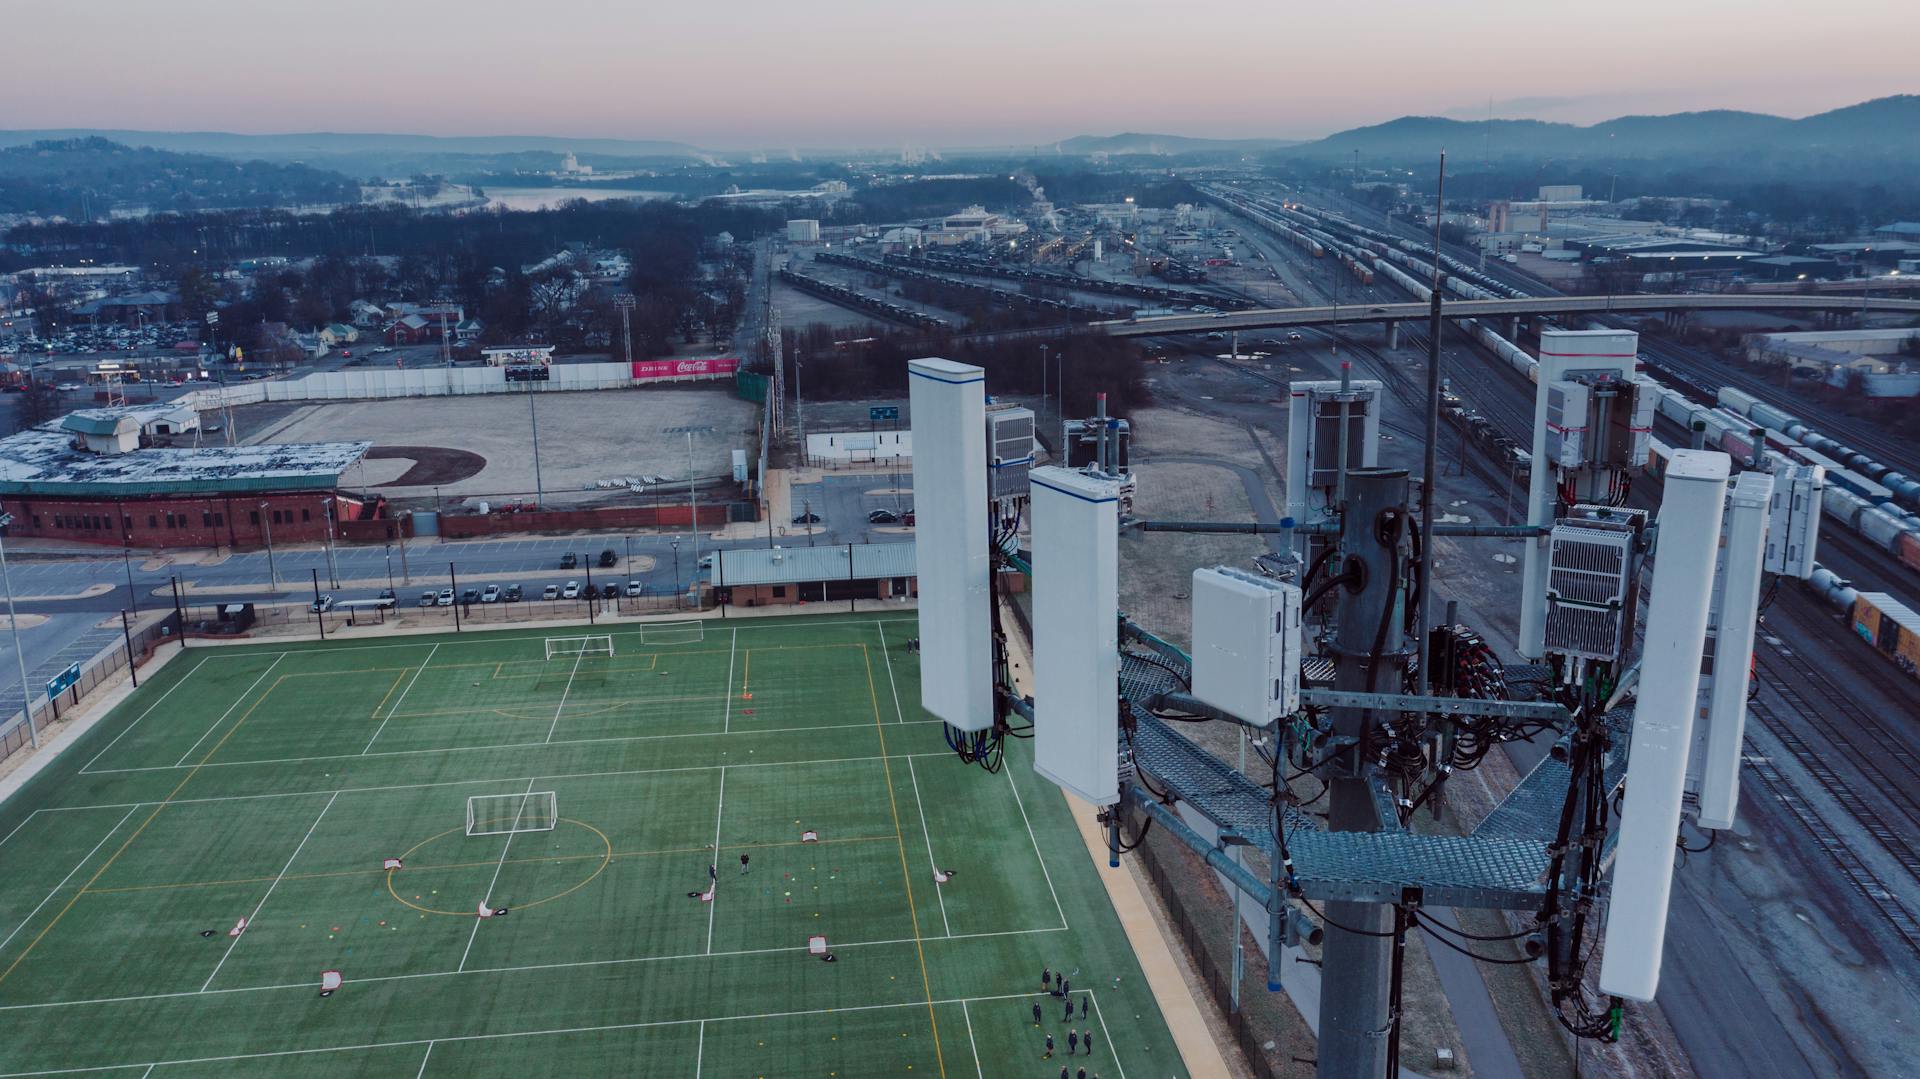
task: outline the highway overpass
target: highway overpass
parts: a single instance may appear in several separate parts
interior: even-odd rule
[[[1536,316],[1597,315],[1705,310],[1771,311],[1822,311],[1849,314],[1865,312],[1900,313],[1920,317],[1920,299],[1798,294],[1638,294],[1607,296],[1559,296],[1488,300],[1447,300],[1442,311],[1446,318],[1516,318]],[[1259,309],[1211,314],[1176,315],[1089,323],[1083,329],[1119,337],[1139,337],[1366,323],[1392,324],[1428,318],[1427,302],[1392,303]],[[998,340],[1061,335],[1079,328],[1063,326],[966,335],[973,340]]]

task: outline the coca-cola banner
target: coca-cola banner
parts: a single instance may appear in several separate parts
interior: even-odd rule
[[[736,372],[740,363],[739,358],[713,358],[709,359],[697,359],[637,361],[632,364],[632,377],[636,380],[644,380],[699,376],[726,376]]]

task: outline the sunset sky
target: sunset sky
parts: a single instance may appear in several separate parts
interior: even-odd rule
[[[1827,6],[1771,0],[1619,0],[1611,4],[1349,2],[1077,0],[728,0],[716,3],[462,0],[135,0],[26,4],[0,6],[7,48],[0,66],[0,128],[96,127],[250,132],[332,131],[664,138],[713,148],[1040,144],[1077,134],[1143,131],[1222,137],[1310,137],[1411,113],[1476,118],[1495,115],[1588,122],[1623,114],[1735,108],[1798,116],[1889,94],[1920,91],[1912,47],[1920,38],[1920,2],[1877,0]]]

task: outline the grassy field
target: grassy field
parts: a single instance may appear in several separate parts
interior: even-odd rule
[[[1107,1077],[1185,1074],[1058,790],[1032,774],[1027,742],[1015,744],[998,776],[956,761],[920,700],[912,620],[850,616],[704,623],[700,634],[628,628],[613,635],[614,654],[545,659],[544,634],[529,629],[348,644],[188,648],[0,810],[0,1076],[90,1071],[131,1076],[319,1075],[1058,1076],[1070,1028],[1095,1035],[1071,1065]],[[481,816],[550,794],[558,813],[520,817],[540,829],[468,835],[468,799],[482,795]],[[1038,991],[1041,967],[1072,971],[1073,1019]],[[809,955],[812,936],[826,937],[834,963]],[[322,972],[340,971],[340,991],[321,997]],[[1045,1033],[1060,1045],[1053,1061],[1041,1061]]]

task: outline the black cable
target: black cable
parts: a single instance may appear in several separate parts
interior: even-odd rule
[[[1332,919],[1302,895],[1299,901],[1325,924],[1354,935],[1375,938],[1390,938],[1394,936],[1393,932],[1379,932],[1348,927]]]
[[[1434,932],[1430,929],[1426,918],[1417,918],[1416,922],[1432,939],[1459,953],[1477,961],[1499,965],[1527,965],[1535,962],[1536,958],[1509,959],[1505,958],[1484,956],[1473,952],[1468,949],[1454,943],[1441,934]]]
[[[1164,670],[1178,679],[1183,687],[1190,689],[1191,685],[1190,677],[1153,653],[1145,651],[1128,650],[1123,654]]]
[[[1702,853],[1712,848],[1717,840],[1718,831],[1710,831],[1704,844],[1698,847],[1688,847],[1684,841],[1677,840],[1676,844],[1681,851],[1688,853]]]
[[[1523,930],[1509,934],[1495,935],[1479,935],[1442,923],[1428,915],[1427,919],[1432,922],[1435,929],[1466,939],[1483,942],[1499,942],[1526,938],[1538,932],[1538,928]]]

